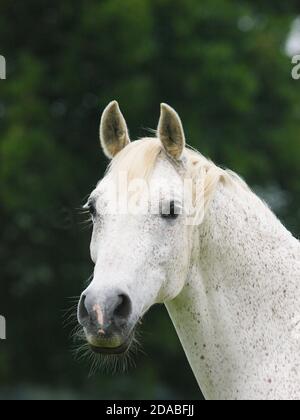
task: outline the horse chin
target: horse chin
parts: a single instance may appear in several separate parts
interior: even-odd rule
[[[91,350],[96,354],[105,355],[112,355],[110,356],[116,355],[120,355],[125,354],[129,349],[131,344],[131,340],[130,342],[126,342],[120,346],[114,348],[104,347],[98,347],[91,345],[90,346]]]
[[[104,345],[103,342],[96,342],[98,341],[93,339],[91,343],[89,339],[89,346],[93,353],[103,355],[112,355],[110,356],[117,355],[121,355],[127,353],[130,348],[133,341],[134,332],[127,339],[120,344],[116,346],[109,345]]]

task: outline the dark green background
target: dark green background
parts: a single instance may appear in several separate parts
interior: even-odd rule
[[[7,318],[8,340],[0,342],[0,398],[199,398],[199,392],[178,340],[164,308],[155,308],[146,318],[142,330],[145,355],[141,354],[136,358],[136,368],[114,377],[100,373],[88,379],[89,364],[74,360],[72,355],[71,324],[63,329],[63,311],[73,304],[68,297],[79,295],[92,271],[89,255],[89,230],[84,229],[77,209],[102,175],[107,163],[99,148],[98,133],[100,113],[110,100],[117,98],[127,119],[132,139],[149,134],[145,128],[156,128],[160,102],[167,102],[177,109],[182,117],[189,143],[217,162],[238,172],[270,202],[276,212],[295,235],[299,235],[300,168],[299,163],[300,141],[300,83],[291,79],[291,61],[284,49],[291,25],[297,14],[297,1],[171,0],[84,0],[22,1],[0,0],[0,53],[7,58],[7,80],[0,82],[0,268],[0,313]]]

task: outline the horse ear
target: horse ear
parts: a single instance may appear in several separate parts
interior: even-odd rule
[[[101,119],[100,128],[100,140],[102,148],[106,156],[111,159],[117,155],[120,151],[130,143],[130,141],[127,127],[126,122],[121,112],[117,101],[112,101],[107,107],[104,111]]]
[[[169,106],[165,104],[161,104],[161,114],[159,123],[158,128],[158,135],[162,143],[167,154],[173,158],[179,160],[182,154],[185,147],[185,137],[183,128],[182,123],[179,116],[176,111]]]

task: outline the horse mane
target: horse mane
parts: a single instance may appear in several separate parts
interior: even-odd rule
[[[242,178],[234,172],[230,170],[221,168],[205,157],[201,153],[189,146],[186,146],[183,156],[182,163],[184,167],[185,178],[189,178],[196,183],[200,181],[203,189],[204,205],[204,209],[206,209],[216,190],[219,183],[229,187],[239,187],[246,191],[251,192],[250,188]],[[142,179],[149,180],[158,158],[162,154],[166,155],[161,141],[157,138],[144,138],[130,143],[113,159],[108,167],[106,174],[112,177],[116,176],[121,172],[127,173],[128,181],[135,179]],[[170,161],[178,172],[178,166],[175,161]]]

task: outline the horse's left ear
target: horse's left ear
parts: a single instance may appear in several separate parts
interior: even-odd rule
[[[162,143],[167,154],[178,161],[181,157],[186,144],[185,140],[185,136],[183,128],[182,123],[179,116],[176,111],[169,106],[165,104],[161,104],[161,114],[159,123],[158,128],[158,135]]]
[[[117,101],[112,101],[107,107],[104,111],[101,119],[100,128],[100,140],[102,148],[106,156],[111,159],[117,155],[120,151],[130,143],[129,135],[127,127],[126,122],[121,112]]]

